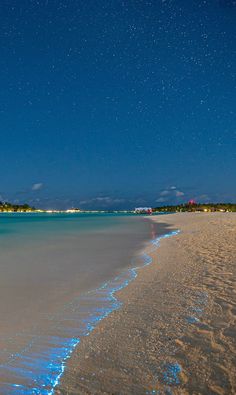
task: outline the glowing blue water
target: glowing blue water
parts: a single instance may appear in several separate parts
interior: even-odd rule
[[[177,363],[169,363],[164,366],[163,374],[163,378],[164,382],[170,385],[176,385],[180,384],[180,382],[179,375],[182,370],[181,366]]]
[[[115,296],[116,292],[127,286],[137,275],[139,268],[151,264],[152,259],[149,254],[157,248],[161,239],[177,235],[180,231],[174,231],[152,240],[142,257],[136,262],[137,265],[122,273],[112,280],[107,282],[100,287],[81,296],[75,299],[64,308],[61,312],[49,317],[44,318],[49,321],[47,326],[50,330],[46,335],[32,336],[26,347],[21,352],[9,355],[8,362],[4,363],[0,367],[6,380],[1,386],[0,391],[5,395],[52,395],[64,371],[66,362],[75,348],[79,343],[81,338],[88,335],[98,324],[102,320],[115,310],[120,308],[122,304]],[[17,335],[23,338],[24,334]]]

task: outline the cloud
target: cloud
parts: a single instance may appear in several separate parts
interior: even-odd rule
[[[109,203],[113,200],[109,197],[97,197],[91,200],[101,202],[108,202]]]
[[[160,192],[158,197],[155,202],[162,203],[169,201],[174,201],[179,198],[181,198],[186,195],[185,194],[183,191],[179,190],[178,190],[176,186],[171,186],[161,191]]]
[[[41,189],[42,189],[43,185],[43,183],[36,183],[32,185],[32,189],[33,191],[37,191]]]
[[[181,197],[185,195],[184,192],[177,190],[175,192],[175,196],[177,197]]]
[[[170,194],[171,192],[168,190],[164,190],[160,192],[160,196],[166,196]]]
[[[125,199],[121,198],[113,198],[109,196],[99,196],[97,197],[85,200],[81,200],[79,203],[81,206],[86,205],[99,205],[105,207],[123,203],[125,202]]]

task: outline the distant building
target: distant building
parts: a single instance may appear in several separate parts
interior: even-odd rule
[[[68,209],[67,208],[66,213],[77,213],[81,211],[80,209],[76,208],[70,208],[72,209]]]
[[[136,214],[146,214],[151,215],[152,213],[152,208],[150,207],[137,207],[139,208],[135,208],[135,210],[134,210]]]

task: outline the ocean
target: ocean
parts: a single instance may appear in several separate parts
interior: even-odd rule
[[[144,264],[146,258],[141,252],[147,242],[164,232],[163,228],[159,228],[146,218],[137,216],[112,214],[71,214],[1,213],[0,218],[0,315],[1,319],[0,330],[0,393],[5,395],[28,394],[52,395],[65,368],[67,360],[83,336],[87,336],[103,318],[120,306],[120,302],[115,296],[115,292],[128,284],[137,274],[131,267]]]

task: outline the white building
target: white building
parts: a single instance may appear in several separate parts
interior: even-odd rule
[[[135,208],[135,210],[134,210],[136,214],[152,214],[152,208],[150,207],[137,207],[139,208]]]

